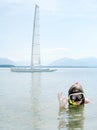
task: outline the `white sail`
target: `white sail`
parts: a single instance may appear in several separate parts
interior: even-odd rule
[[[36,66],[40,66],[41,63],[40,58],[40,49],[39,36],[40,38],[39,33],[39,6],[37,5],[35,5],[35,9],[34,18],[33,31],[32,44],[32,48],[31,61],[31,67]]]

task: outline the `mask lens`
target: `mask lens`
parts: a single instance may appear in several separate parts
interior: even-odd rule
[[[71,95],[70,98],[71,100],[75,100],[76,99],[76,95]]]
[[[79,99],[82,99],[84,97],[82,96],[84,95],[81,94],[77,95],[78,100]]]

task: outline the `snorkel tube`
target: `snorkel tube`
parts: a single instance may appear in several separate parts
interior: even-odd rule
[[[69,99],[68,101],[70,105],[75,106],[77,106],[76,102],[74,102],[74,101]]]

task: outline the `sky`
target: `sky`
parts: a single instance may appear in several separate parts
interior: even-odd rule
[[[0,0],[0,58],[7,58],[13,61],[20,63],[30,62],[31,58],[32,37],[33,29],[33,23],[35,4],[39,4],[40,18],[40,44],[41,60],[42,64],[47,64],[58,59],[66,57],[71,58],[77,58],[96,57],[97,59],[97,0],[36,0]]]

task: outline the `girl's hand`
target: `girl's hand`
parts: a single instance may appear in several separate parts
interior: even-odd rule
[[[64,97],[62,92],[60,92],[59,94],[58,92],[58,97],[60,108],[65,108],[66,105],[68,101],[69,100],[65,97]]]

